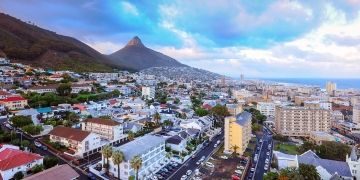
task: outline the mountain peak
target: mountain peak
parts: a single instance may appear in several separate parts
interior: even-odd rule
[[[137,36],[133,37],[127,44],[126,47],[134,46],[141,47],[145,47],[141,41],[141,39]]]

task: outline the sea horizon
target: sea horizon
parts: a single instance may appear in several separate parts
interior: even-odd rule
[[[317,86],[321,88],[325,88],[327,82],[331,81],[337,84],[337,89],[360,89],[360,78],[245,78],[248,80],[261,80],[274,82],[281,83],[297,84],[302,85]]]

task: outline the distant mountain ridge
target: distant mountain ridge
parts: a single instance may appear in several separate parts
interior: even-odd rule
[[[118,65],[122,65],[128,68],[137,70],[141,70],[153,67],[187,67],[187,66],[170,57],[146,47],[141,41],[139,37],[136,36],[130,40],[125,47],[113,53],[108,56],[112,61],[113,64]]]
[[[88,71],[110,71],[114,68],[125,69],[119,62],[117,65],[112,64],[109,59],[89,46],[74,38],[60,35],[55,33],[24,22],[8,15],[0,13],[0,56],[6,56],[14,61],[38,67],[49,68],[60,70],[67,69],[81,72]]]

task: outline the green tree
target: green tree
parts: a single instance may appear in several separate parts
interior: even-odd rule
[[[20,127],[20,128],[27,125],[33,124],[33,123],[30,116],[14,116],[10,118],[10,120],[13,124],[16,127]]]
[[[156,125],[159,125],[160,123],[161,117],[159,113],[157,112],[156,112],[153,117],[153,119]]]
[[[59,162],[58,158],[51,156],[45,156],[43,161],[43,165],[45,169],[48,169],[58,164]]]
[[[273,172],[269,172],[267,173],[263,176],[263,180],[278,180],[279,178],[279,177],[278,173]]]
[[[18,180],[23,179],[24,175],[20,170],[19,172],[15,173],[13,177],[15,180]]]
[[[206,109],[198,108],[195,110],[195,114],[201,117],[208,115],[209,113]]]
[[[136,180],[138,180],[139,176],[138,178],[138,172],[142,165],[142,161],[141,157],[137,155],[138,156],[134,156],[131,160],[130,163],[132,168],[135,170],[136,174]]]
[[[299,167],[299,172],[302,177],[307,180],[319,180],[321,179],[319,174],[316,169],[315,166],[311,165],[304,164],[300,164]]]
[[[123,152],[119,151],[115,151],[114,153],[113,151],[112,160],[115,166],[116,165],[117,165],[118,177],[119,180],[120,180],[120,165],[123,161],[124,160],[124,156]]]
[[[225,117],[230,115],[230,114],[226,106],[217,105],[215,106],[210,110],[210,114],[212,114],[215,118],[216,124],[221,125],[225,122],[224,121]]]
[[[23,127],[22,126],[22,130],[29,134],[33,135],[37,135],[40,134],[43,129],[41,125],[36,125],[36,126],[32,124],[28,125],[27,125]]]
[[[26,140],[22,140],[21,145],[23,147],[29,147],[30,145],[30,141]]]
[[[71,84],[67,83],[61,83],[56,90],[57,90],[57,93],[61,96],[66,96],[70,95],[72,89],[71,88]]]

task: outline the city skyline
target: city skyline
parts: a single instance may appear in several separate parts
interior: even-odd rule
[[[41,27],[69,36],[79,39],[104,54],[108,54],[122,48],[132,36],[139,36],[147,46],[172,57],[185,64],[233,77],[239,77],[241,73],[249,77],[278,77],[335,78],[356,78],[360,76],[359,45],[360,41],[359,36],[360,18],[359,14],[360,2],[355,0],[318,2],[288,1],[255,2],[237,1],[214,1],[204,4],[199,1],[174,1],[170,2],[160,1],[153,2],[139,1],[65,1],[49,2],[34,0],[28,2],[1,0],[0,7],[1,11],[26,21],[30,21]]]

